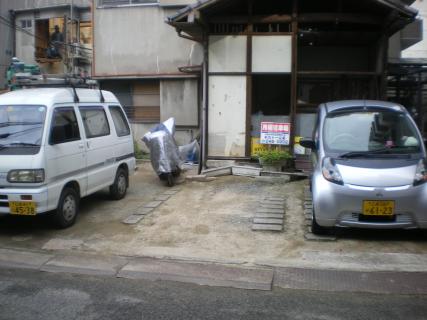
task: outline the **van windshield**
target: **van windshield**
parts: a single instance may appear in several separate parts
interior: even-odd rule
[[[0,105],[0,154],[11,154],[15,155],[26,154],[35,154],[39,152],[41,143],[46,112],[46,107],[37,105]]]
[[[388,155],[421,153],[421,143],[417,130],[406,114],[400,112],[386,111],[367,111],[357,111],[341,112],[329,115],[325,120],[323,137],[324,141],[325,151],[332,153],[336,153],[343,157],[371,156],[383,156]]]

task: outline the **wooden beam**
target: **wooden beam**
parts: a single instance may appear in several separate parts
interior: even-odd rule
[[[252,23],[257,24],[280,23],[289,23],[292,21],[292,17],[289,15],[285,15],[275,14],[273,15],[254,15],[251,19]],[[249,23],[249,17],[245,15],[225,15],[223,16],[218,16],[210,18],[209,21],[210,23],[239,24]]]
[[[298,19],[298,23],[321,23],[325,22],[344,23],[364,24],[375,25],[381,25],[383,20],[379,17],[374,15],[364,14],[363,15],[354,13],[306,13],[304,14],[299,14]]]

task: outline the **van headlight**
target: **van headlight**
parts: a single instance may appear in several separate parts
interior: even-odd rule
[[[44,182],[45,176],[45,174],[44,169],[25,169],[23,170],[13,170],[9,171],[7,178],[8,182],[13,183],[39,183]]]
[[[336,166],[334,159],[327,157],[323,159],[322,169],[322,173],[325,179],[331,182],[338,184],[343,185],[343,180],[341,175],[337,167]]]
[[[416,186],[424,183],[427,182],[427,167],[426,160],[422,160],[424,159],[420,160],[417,166],[414,181],[414,186]]]

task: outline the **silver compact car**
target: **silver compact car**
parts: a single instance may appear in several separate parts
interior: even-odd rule
[[[361,100],[328,102],[319,106],[317,119],[312,139],[303,139],[300,145],[312,149],[313,171],[310,181],[313,199],[312,233],[323,234],[329,232],[332,227],[347,227],[388,229],[397,228],[404,229],[427,228],[427,177],[426,148],[422,137],[413,120],[403,106],[388,102]]]

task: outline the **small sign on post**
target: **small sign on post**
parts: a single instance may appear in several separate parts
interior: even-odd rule
[[[289,146],[290,142],[290,127],[291,127],[290,123],[283,123],[265,122],[261,122],[261,130],[260,143],[263,144],[278,145],[282,145]]]

